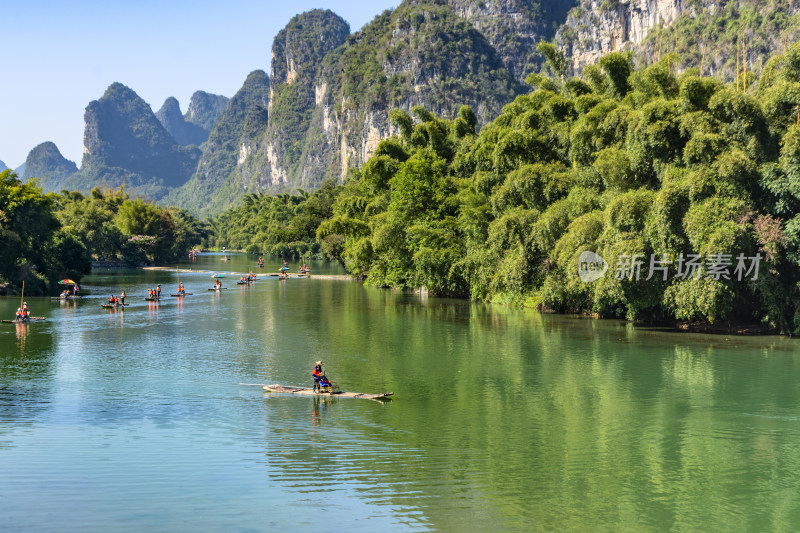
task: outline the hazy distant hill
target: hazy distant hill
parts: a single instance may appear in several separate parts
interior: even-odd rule
[[[2,160],[0,160],[0,171],[6,170],[8,168]]]
[[[84,155],[80,171],[68,179],[63,186],[67,188],[86,191],[99,184],[114,187],[124,184],[137,193],[159,200],[172,189],[184,184],[191,176],[195,169],[201,153],[197,147],[185,147],[178,144],[157,119],[149,105],[145,102],[131,89],[119,83],[113,83],[99,100],[93,101],[87,106],[85,114]]]
[[[30,151],[26,159],[24,172],[21,176],[22,180],[26,181],[32,178],[38,178],[40,184],[45,191],[60,191],[66,179],[79,170],[75,162],[65,159],[54,143],[49,141],[40,144]]]
[[[178,100],[173,97],[169,97],[165,101],[161,108],[156,112],[156,116],[163,126],[173,137],[178,143],[185,146],[190,145],[199,146],[206,141],[210,132],[207,130],[197,125],[186,121],[183,114],[181,114]]]

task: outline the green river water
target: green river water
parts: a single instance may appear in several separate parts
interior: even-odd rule
[[[622,322],[583,319],[363,287],[358,282],[326,279],[265,279],[243,288],[228,276],[222,294],[208,292],[212,271],[246,271],[254,266],[253,257],[204,255],[185,272],[128,270],[96,271],[82,282],[85,299],[65,303],[26,296],[33,315],[49,318],[42,324],[0,326],[0,530],[7,531],[697,531],[800,531],[800,344],[789,338],[706,336],[640,328]],[[391,402],[271,394],[242,382],[309,386],[313,361],[323,359],[329,376],[344,390],[372,393],[394,391]],[[165,293],[174,292],[179,276],[193,296],[144,302],[145,290],[160,282]],[[124,288],[131,304],[123,311],[100,309],[102,300]],[[20,300],[0,298],[0,314],[10,319]],[[334,265],[312,264],[312,274],[341,273]]]

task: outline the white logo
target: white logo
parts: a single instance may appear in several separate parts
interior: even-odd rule
[[[604,276],[609,266],[601,256],[591,251],[585,251],[580,254],[578,263],[579,275],[582,282],[592,282]]]

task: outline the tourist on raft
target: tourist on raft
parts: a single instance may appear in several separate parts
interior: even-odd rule
[[[318,360],[315,364],[314,370],[312,372],[312,376],[314,380],[314,392],[321,392],[325,389],[332,390],[332,384],[323,372],[322,369],[322,362]]]
[[[322,361],[316,361],[315,366],[312,372],[312,376],[314,381],[313,389],[315,392],[320,390],[320,381],[324,375],[322,369]]]

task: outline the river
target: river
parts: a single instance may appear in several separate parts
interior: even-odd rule
[[[569,317],[365,287],[358,282],[315,278],[313,274],[342,274],[336,266],[313,262],[311,279],[265,279],[241,288],[230,275],[221,294],[209,292],[211,273],[256,271],[253,257],[209,254],[180,267],[194,271],[97,270],[82,281],[83,299],[68,303],[26,296],[33,315],[48,317],[46,323],[0,327],[0,528],[4,531],[609,531],[793,531],[800,527],[800,351],[796,340],[779,337],[712,336],[633,327],[628,323]],[[310,385],[310,373],[317,358],[342,390],[395,393],[391,401],[304,397],[267,393],[254,384]],[[181,280],[192,296],[145,302],[146,290],[160,282],[167,295]],[[101,309],[103,299],[125,289],[130,305],[122,311]],[[0,314],[10,319],[20,299],[0,298]]]

